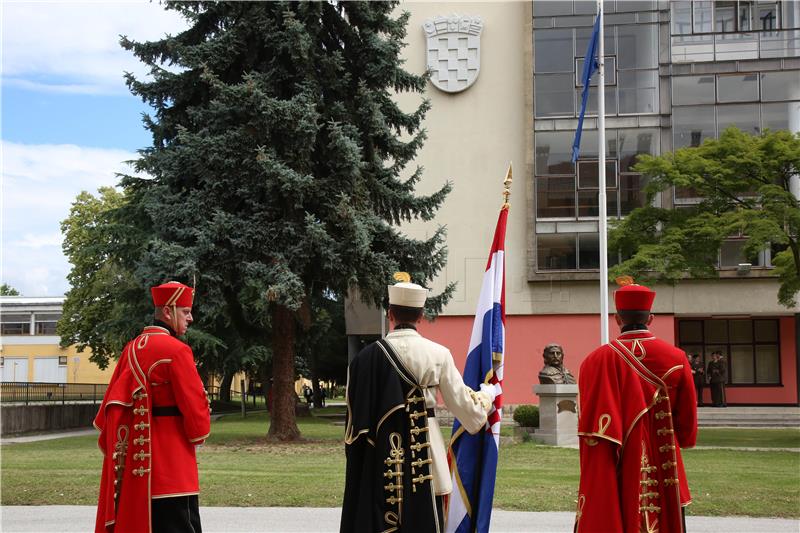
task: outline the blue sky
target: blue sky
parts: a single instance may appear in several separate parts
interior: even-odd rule
[[[150,136],[141,123],[141,114],[149,108],[129,93],[122,75],[128,70],[143,78],[147,73],[133,56],[118,45],[119,35],[126,35],[136,40],[153,40],[186,27],[178,15],[164,10],[156,1],[24,1],[4,0],[0,5],[2,25],[2,83],[1,87],[2,137],[0,158],[2,169],[2,257],[0,261],[0,278],[27,296],[59,296],[69,289],[66,277],[70,267],[61,250],[60,222],[68,215],[71,203],[80,190],[96,191],[99,186],[116,185],[115,172],[129,172],[124,162],[135,157],[135,151],[149,144]]]

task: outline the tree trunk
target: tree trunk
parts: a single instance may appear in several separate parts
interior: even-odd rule
[[[295,320],[292,311],[283,306],[275,305],[272,314],[273,338],[273,374],[272,393],[273,409],[271,413],[271,421],[267,435],[268,439],[284,441],[296,440],[300,439],[300,432],[297,426],[295,416],[295,406],[297,398],[294,390],[295,372],[294,358],[295,340]]]
[[[234,377],[234,373],[228,370],[225,370],[220,386],[219,397],[220,401],[225,402],[231,402],[231,387]]]

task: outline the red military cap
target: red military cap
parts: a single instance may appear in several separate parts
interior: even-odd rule
[[[157,286],[151,288],[151,292],[153,301],[155,307],[171,306],[174,305],[177,307],[192,307],[194,293],[194,289],[186,285],[174,281],[170,281],[161,285]]]
[[[632,277],[617,278],[617,281],[622,286],[614,292],[614,298],[617,311],[622,311],[627,310],[634,311],[650,311],[656,295],[656,292],[647,287],[633,283]]]

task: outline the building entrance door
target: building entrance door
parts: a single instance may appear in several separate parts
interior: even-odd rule
[[[34,360],[34,368],[33,381],[40,383],[65,383],[67,378],[66,373],[66,366],[59,366],[59,356],[54,357],[36,357]]]
[[[28,382],[28,357],[5,357],[4,360],[2,375],[2,381],[7,382]]]

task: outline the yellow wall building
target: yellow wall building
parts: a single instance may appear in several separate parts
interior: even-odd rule
[[[56,383],[108,383],[112,375],[115,363],[113,360],[107,369],[102,370],[94,363],[89,360],[92,351],[87,349],[80,354],[74,346],[63,348],[58,344],[60,340],[55,331],[57,321],[61,318],[64,297],[14,297],[0,297],[0,368],[3,382]]]

